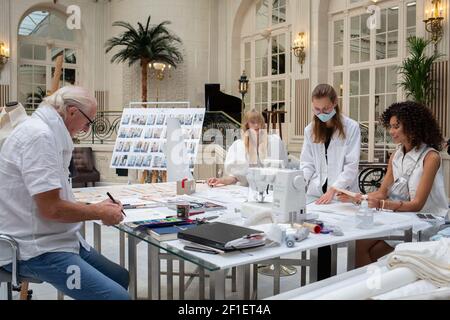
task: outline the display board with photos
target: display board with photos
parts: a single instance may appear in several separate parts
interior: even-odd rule
[[[185,143],[191,169],[193,169],[201,137],[205,112],[205,108],[126,108],[123,112],[122,118],[115,145],[111,162],[111,167],[121,169],[154,170],[164,171],[168,169],[164,150],[167,140],[167,118],[175,117],[179,119]]]

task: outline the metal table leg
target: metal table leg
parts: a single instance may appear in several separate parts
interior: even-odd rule
[[[355,269],[355,265],[356,243],[355,241],[349,241],[347,244],[347,271],[349,271]]]
[[[184,300],[185,286],[184,288],[185,272],[185,264],[184,260],[179,259],[179,300]]]
[[[274,284],[273,293],[274,295],[278,295],[280,292],[280,288],[281,270],[281,264],[279,260],[280,259],[276,259],[276,262],[274,262]]]
[[[330,246],[331,250],[331,274],[329,275],[333,276],[337,275],[337,257],[338,249],[337,245],[332,245]]]
[[[317,281],[318,275],[318,249],[313,249],[311,250],[310,251],[310,256],[309,279],[309,283],[313,283]]]
[[[406,230],[405,229],[404,236],[405,242],[412,242],[413,240],[413,231],[411,227],[410,229]]]
[[[301,283],[300,283],[302,287],[306,285],[306,266],[301,266]],[[302,253],[301,251],[301,260],[306,261],[307,257],[307,251],[303,251]]]
[[[152,300],[160,300],[160,265],[159,248],[151,244],[148,244],[148,298]]]
[[[215,271],[211,272],[210,277],[210,299],[213,300],[225,300],[225,286],[226,270],[217,270],[219,271]]]
[[[12,300],[12,285],[9,281],[6,285],[7,295],[7,300]]]
[[[250,265],[246,265],[242,266],[239,266],[236,268],[239,299],[245,300],[249,300],[250,298]]]
[[[120,266],[125,267],[125,232],[121,231],[119,231],[119,258]]]
[[[205,300],[205,271],[203,268],[199,267],[199,300]]]
[[[169,300],[173,300],[173,262],[172,257],[168,256],[166,260],[167,272],[166,278],[167,282],[167,299]]]
[[[237,291],[236,286],[236,267],[233,267],[231,271],[232,271],[232,292],[236,292]]]
[[[253,264],[253,289],[252,300],[256,300],[258,296],[258,264]]]
[[[101,225],[98,223],[94,222],[93,225],[94,246],[94,249],[100,253],[101,253]]]
[[[137,299],[137,242],[136,238],[132,237],[129,237],[128,244],[128,260],[129,280],[130,278],[129,285],[129,289],[130,295],[133,300]]]

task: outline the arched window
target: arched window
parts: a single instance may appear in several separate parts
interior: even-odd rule
[[[246,97],[245,102],[248,110],[255,107],[258,111],[273,110],[287,110],[290,99],[291,64],[290,57],[291,29],[286,13],[288,5],[288,0],[259,0],[251,7],[250,11],[247,15],[241,37],[241,68],[245,70],[250,79],[250,90]]]
[[[26,15],[24,19],[20,23],[18,32],[19,38],[18,44],[19,52],[18,77],[18,97],[20,102],[28,109],[35,109],[50,90],[51,82],[54,72],[55,59],[60,55],[63,55],[63,70],[60,82],[60,86],[71,84],[77,84],[79,64],[79,46],[76,38],[76,34],[73,30],[69,30],[66,25],[65,16],[57,12],[45,10],[43,11],[34,11]]]

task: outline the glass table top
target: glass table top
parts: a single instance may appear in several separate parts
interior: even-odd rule
[[[166,241],[159,241],[154,238],[141,229],[137,229],[128,225],[127,223],[114,226],[119,230],[124,232],[130,236],[134,237],[149,244],[157,247],[167,252],[168,253],[199,266],[209,271],[215,271],[220,270],[220,267],[191,254],[187,251],[181,250],[172,246]]]

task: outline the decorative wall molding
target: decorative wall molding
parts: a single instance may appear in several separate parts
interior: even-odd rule
[[[6,103],[10,101],[10,86],[8,85],[0,84],[0,107],[3,107],[5,104]]]
[[[107,91],[95,91],[95,93],[94,94],[98,104],[97,111],[100,112],[105,111],[108,109],[109,105],[109,92]]]
[[[432,70],[432,77],[435,82],[436,86],[435,91],[435,96],[430,106],[442,130],[444,137],[450,137],[450,105],[449,98],[450,100],[449,89],[449,60],[437,61],[439,62],[434,63]]]
[[[304,79],[300,80],[295,80],[295,106],[294,129],[294,136],[303,136],[305,127],[309,124],[310,120],[310,79]]]

